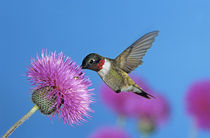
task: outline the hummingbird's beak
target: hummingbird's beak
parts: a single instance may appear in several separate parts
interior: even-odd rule
[[[83,61],[80,67],[82,68],[80,69],[87,69],[87,65],[88,66],[84,60]]]
[[[82,68],[80,69],[85,69],[87,68],[83,65],[79,66]]]

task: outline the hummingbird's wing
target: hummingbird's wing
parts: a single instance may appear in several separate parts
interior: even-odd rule
[[[158,34],[159,31],[154,31],[145,35],[140,38],[125,50],[118,56],[116,57],[115,61],[118,66],[124,71],[128,73],[129,73],[139,66],[139,65],[143,63],[142,60],[142,59],[146,52],[152,45],[153,41],[154,43],[155,38]]]

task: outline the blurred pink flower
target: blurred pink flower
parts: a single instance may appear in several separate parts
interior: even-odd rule
[[[150,91],[150,95],[151,94],[156,97],[150,100],[140,97],[132,96],[132,100],[129,101],[129,103],[127,103],[127,111],[132,112],[134,117],[138,118],[139,117],[141,118],[139,119],[144,119],[149,120],[155,123],[155,125],[158,125],[163,123],[168,119],[170,111],[168,102],[167,101],[164,97],[160,95]]]
[[[131,112],[130,107],[128,107],[128,103],[129,103],[131,99],[132,101],[132,97],[136,97],[138,99],[140,98],[141,100],[141,97],[137,95],[132,93],[133,92],[125,92],[117,93],[115,92],[105,84],[103,83],[100,90],[101,98],[104,103],[115,112],[119,115],[128,117],[129,116],[134,116],[132,115],[136,113]],[[137,81],[142,85],[138,85],[140,86],[146,91],[150,90],[149,89],[148,86],[146,86],[144,82],[139,79],[134,78],[136,77],[132,77],[136,83]]]
[[[100,128],[93,133],[90,137],[91,138],[131,138],[125,131],[120,128],[114,127],[103,127],[101,128]]]
[[[193,116],[196,122],[196,124],[199,128],[206,129],[210,130],[210,80],[202,80],[204,81],[200,81],[191,85],[187,93],[186,98],[186,105],[188,113]]]
[[[102,88],[101,89],[101,97],[105,104],[106,104],[114,111],[119,114],[127,117],[131,117],[147,119],[152,120],[154,123],[159,124],[164,122],[168,119],[169,115],[169,106],[167,100],[162,96],[153,92],[140,77],[132,77],[133,80],[144,90],[150,94],[156,97],[149,100],[145,98],[139,96],[133,93],[129,92],[122,92],[118,94],[103,84]]]

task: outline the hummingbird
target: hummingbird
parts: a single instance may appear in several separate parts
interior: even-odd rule
[[[111,89],[117,93],[124,92],[132,92],[148,99],[154,98],[155,97],[151,95],[146,92],[140,87],[130,78],[128,74],[135,69],[144,62],[142,60],[147,51],[152,45],[159,31],[154,31],[144,35],[137,40],[114,59],[104,57],[96,53],[92,53],[88,55],[83,59],[81,67],[83,69],[87,69],[92,70],[98,73],[98,74],[101,78]]]

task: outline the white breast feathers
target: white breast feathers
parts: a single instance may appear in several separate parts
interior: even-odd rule
[[[105,59],[105,61],[104,65],[103,65],[101,70],[98,72],[101,77],[104,77],[110,70],[111,64],[109,60]]]

